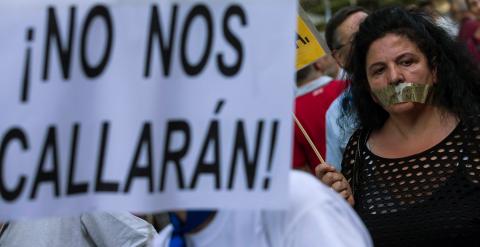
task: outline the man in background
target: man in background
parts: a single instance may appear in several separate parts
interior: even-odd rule
[[[333,80],[331,76],[336,77],[339,71],[338,66],[333,58],[328,54],[313,63],[298,71],[296,75],[297,90],[295,104],[295,115],[305,130],[322,157],[325,157],[326,149],[326,133],[325,129],[326,121],[326,111],[335,98],[339,96],[345,88],[345,81]],[[293,168],[305,170],[313,173],[315,167],[320,161],[313,149],[300,129],[299,126],[295,126],[294,137]]]
[[[326,31],[326,42],[332,52],[333,56],[341,68],[345,67],[351,49],[351,45],[354,35],[358,30],[360,24],[368,15],[366,9],[356,6],[348,6],[337,11],[327,24]],[[337,171],[341,171],[341,162],[343,157],[343,153],[347,143],[354,130],[354,116],[350,116],[346,118],[341,118],[342,114],[342,100],[346,97],[348,89],[338,97],[337,97],[327,110],[326,117],[326,161],[334,167]]]

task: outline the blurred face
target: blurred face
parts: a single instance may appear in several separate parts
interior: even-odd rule
[[[475,16],[480,17],[480,0],[467,0],[467,1],[469,8],[469,9]]]
[[[388,85],[397,85],[398,83],[407,82],[419,84],[433,84],[435,81],[435,73],[428,67],[428,60],[420,50],[417,45],[405,37],[394,34],[388,34],[382,38],[378,39],[372,43],[367,53],[366,62],[366,73],[368,82],[371,90],[383,89]],[[423,104],[407,102],[384,107],[386,111],[392,114],[397,113],[402,113],[410,110],[414,107],[418,107]],[[378,100],[373,96],[375,100],[378,104]]]
[[[359,26],[368,15],[365,13],[360,11],[355,13],[351,15],[337,28],[336,32],[336,36],[338,44],[336,48],[333,51],[333,55],[334,57],[341,67],[345,66],[346,59],[347,59],[351,49],[351,45],[353,38],[354,34],[359,30]]]
[[[335,79],[337,76],[339,70],[338,65],[335,60],[331,55],[327,54],[321,58],[317,60],[316,64],[321,71],[323,71],[324,74],[331,77]]]

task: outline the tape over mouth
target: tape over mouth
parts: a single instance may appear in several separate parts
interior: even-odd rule
[[[427,100],[433,85],[431,84],[423,84],[411,83],[405,82],[407,83],[400,83],[396,85],[389,85],[381,89],[372,90],[372,92],[384,107],[390,106],[395,104],[409,102],[421,103],[424,104]]]

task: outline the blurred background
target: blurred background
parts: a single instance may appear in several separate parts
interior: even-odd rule
[[[453,20],[459,22],[461,19],[460,13],[466,11],[465,0],[300,0],[300,4],[308,14],[310,19],[316,26],[319,31],[323,32],[325,28],[326,23],[330,18],[332,14],[342,7],[350,5],[356,5],[361,6],[369,10],[374,10],[381,7],[395,5],[409,6],[426,7],[430,7],[432,8],[442,15],[450,17]]]

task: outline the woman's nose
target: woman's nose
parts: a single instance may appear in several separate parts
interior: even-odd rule
[[[404,78],[401,72],[394,66],[392,66],[388,71],[388,83],[392,85],[396,85],[402,82],[404,82]]]

